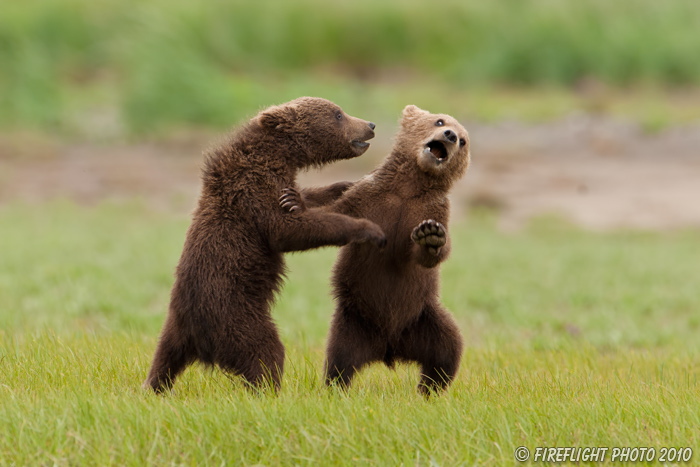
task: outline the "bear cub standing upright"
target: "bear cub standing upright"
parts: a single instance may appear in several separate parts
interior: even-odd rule
[[[321,246],[370,241],[381,247],[386,240],[379,226],[369,221],[316,210],[289,216],[279,205],[279,193],[285,187],[294,187],[298,169],[356,157],[364,153],[369,145],[366,141],[374,136],[374,124],[345,114],[337,105],[324,99],[304,97],[263,111],[207,157],[202,173],[202,193],[191,224],[177,269],[168,313],[145,386],[159,392],[170,387],[178,374],[188,365],[197,360],[243,376],[249,383],[259,386],[269,377],[275,387],[279,387],[284,361],[284,349],[269,310],[284,271],[283,252],[309,249]],[[328,188],[330,192],[343,191],[343,184]]]
[[[431,114],[414,106],[407,106],[404,110],[395,146],[383,164],[346,191],[332,204],[307,211],[326,210],[375,221],[387,235],[387,244],[383,251],[361,244],[352,244],[342,248],[334,267],[332,281],[336,304],[327,345],[326,374],[327,384],[339,383],[346,388],[356,371],[372,361],[383,361],[392,367],[395,360],[418,362],[421,366],[420,390],[426,394],[446,387],[457,373],[462,351],[462,338],[455,321],[439,302],[439,264],[449,256],[451,245],[446,229],[449,213],[448,193],[452,185],[464,175],[470,160],[468,132],[450,115]],[[308,193],[314,199],[320,195],[303,190],[297,200],[300,210],[305,209]],[[312,198],[313,206],[320,203]]]

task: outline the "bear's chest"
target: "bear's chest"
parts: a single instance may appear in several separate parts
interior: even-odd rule
[[[426,200],[415,198],[404,198],[394,195],[388,195],[383,199],[377,200],[374,209],[370,218],[383,228],[388,237],[393,236],[403,238],[408,237],[413,229],[424,220],[434,217],[437,213],[431,211],[429,204]]]

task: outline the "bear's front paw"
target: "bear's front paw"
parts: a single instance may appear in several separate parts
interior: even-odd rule
[[[296,189],[292,188],[285,188],[282,190],[282,194],[279,198],[279,203],[282,208],[286,211],[291,212],[302,212],[306,210],[306,207],[303,200],[301,196]]]
[[[363,232],[360,237],[359,241],[362,242],[368,241],[374,244],[377,248],[382,249],[386,246],[387,240],[385,235],[382,229],[376,224],[372,222],[367,220],[363,220],[364,225]]]
[[[411,238],[415,243],[428,249],[430,253],[437,255],[441,247],[445,245],[447,240],[445,226],[434,220],[430,219],[422,222],[412,231]]]

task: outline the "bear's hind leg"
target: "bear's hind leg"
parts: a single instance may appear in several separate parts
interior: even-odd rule
[[[250,365],[240,374],[257,389],[262,389],[271,387],[275,393],[279,392],[284,368],[285,350],[282,343],[278,340],[275,344],[253,355],[253,360]]]
[[[280,389],[284,366],[285,350],[272,320],[254,326],[250,322],[246,329],[246,335],[239,335],[232,340],[225,350],[219,352],[215,362],[225,371],[242,376],[253,388],[262,389],[270,387],[277,393]],[[227,334],[230,340],[235,335],[234,331]]]
[[[174,326],[169,318],[165,326],[158,344],[148,376],[142,387],[145,389],[151,388],[155,393],[161,393],[171,388],[178,374],[182,372],[186,366],[193,362],[195,358],[193,351],[185,340]]]
[[[326,356],[325,371],[326,375],[325,379],[327,387],[336,384],[344,389],[348,388],[355,373],[362,367],[368,363],[382,359],[386,353],[386,340],[373,329],[366,325],[354,310],[338,309],[334,315],[328,340]]]
[[[426,396],[443,390],[449,385],[456,375],[459,367],[463,346],[461,334],[452,316],[438,305],[426,305],[420,318],[403,332],[395,349],[396,357],[406,360],[417,361],[421,366],[421,379],[418,389]]]

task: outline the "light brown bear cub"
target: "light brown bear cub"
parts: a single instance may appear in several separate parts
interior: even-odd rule
[[[392,152],[382,165],[348,189],[333,204],[308,211],[327,210],[376,222],[386,234],[387,244],[383,252],[370,244],[351,244],[342,248],[334,268],[332,281],[336,304],[327,345],[326,381],[329,385],[337,382],[347,388],[356,371],[371,362],[382,361],[392,367],[395,360],[418,362],[421,366],[420,390],[425,394],[445,388],[457,374],[462,351],[462,338],[454,320],[441,304],[439,298],[439,263],[446,259],[450,251],[450,241],[447,231],[449,212],[448,192],[454,183],[464,175],[470,160],[468,132],[453,118],[443,114],[431,114],[412,105],[404,109],[399,133]],[[290,196],[302,212],[308,205],[316,205],[325,200],[317,189],[286,197],[288,208]]]

